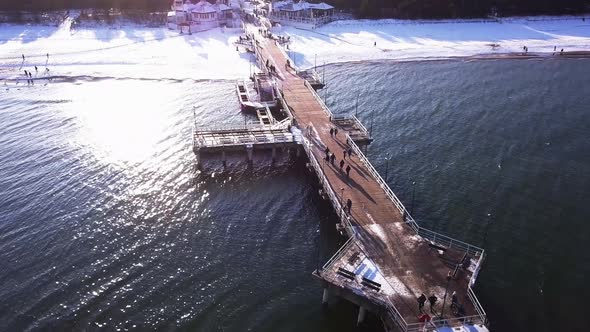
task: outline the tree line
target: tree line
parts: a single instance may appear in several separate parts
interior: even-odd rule
[[[449,18],[472,17],[485,17],[495,13],[501,16],[524,15],[574,14],[590,11],[590,0],[452,0],[308,0],[312,2],[324,1],[331,4],[338,9],[352,10],[362,17],[374,18],[383,17],[408,18]],[[150,11],[160,11],[170,9],[171,0],[0,0],[0,10],[25,10],[34,11],[90,8],[101,9],[136,9]]]

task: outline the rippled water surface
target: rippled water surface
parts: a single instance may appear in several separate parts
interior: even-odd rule
[[[310,274],[331,255],[342,241],[334,232],[335,218],[329,206],[318,198],[316,181],[305,168],[305,161],[284,155],[273,167],[269,155],[259,154],[252,168],[247,167],[242,155],[231,156],[227,169],[214,160],[207,161],[203,173],[195,170],[191,136],[194,112],[197,124],[243,123],[231,81],[162,81],[88,77],[27,87],[10,85],[0,90],[0,330],[46,329],[61,330],[169,329],[174,328],[201,331],[355,331],[356,309],[344,301],[332,305],[328,311],[321,311],[321,287]],[[475,289],[496,330],[583,331],[581,299],[590,293],[585,283],[590,258],[583,245],[590,234],[587,194],[590,187],[590,122],[589,113],[590,63],[586,60],[553,60],[545,61],[507,61],[344,64],[326,67],[328,102],[336,113],[356,112],[377,138],[367,153],[382,174],[386,171],[385,156],[392,156],[387,169],[390,184],[423,225],[483,247],[489,254]],[[371,331],[380,325],[372,316],[363,329]]]

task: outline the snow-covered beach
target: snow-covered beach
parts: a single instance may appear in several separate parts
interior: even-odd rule
[[[590,51],[590,20],[584,20],[580,17],[544,17],[542,18],[509,18],[497,22],[484,20],[444,21],[366,20],[342,21],[334,22],[316,30],[308,31],[287,27],[283,28],[283,33],[288,34],[293,41],[291,49],[299,66],[306,67],[328,63],[371,60],[420,60],[476,56],[487,57],[494,56],[498,57],[523,53],[523,46],[528,47],[528,54],[552,55],[555,47],[557,55],[563,48],[565,52]]]
[[[71,76],[118,77],[159,79],[231,79],[248,76],[252,56],[242,51],[237,52],[233,43],[239,37],[239,31],[216,29],[184,36],[164,28],[147,28],[136,25],[121,25],[116,27],[78,28],[73,30],[68,20],[58,27],[8,24],[0,25],[0,79],[13,79],[23,75],[23,70],[30,70],[38,79],[46,75]],[[337,21],[315,30],[305,30],[289,27],[276,29],[275,34],[290,36],[292,42],[288,51],[298,66],[303,68],[330,63],[372,60],[420,60],[480,56],[486,57],[522,54],[523,46],[527,46],[529,54],[551,55],[560,52],[590,51],[590,21],[577,17],[544,17],[540,18],[510,18],[499,21],[478,20],[444,21],[363,20]],[[35,73],[34,65],[40,69]]]

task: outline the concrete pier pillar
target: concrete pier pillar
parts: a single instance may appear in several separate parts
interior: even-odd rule
[[[366,308],[362,306],[360,306],[357,320],[357,325],[359,325],[363,323],[365,319],[366,313]]]
[[[253,146],[250,144],[246,146],[247,154],[247,159],[250,164],[253,160]]]
[[[276,149],[273,145],[272,150],[272,161],[274,162],[276,159]]]
[[[323,306],[327,306],[328,304],[330,293],[329,295],[329,290],[328,288],[324,288],[323,293],[322,300],[322,304]]]
[[[196,160],[196,165],[199,166],[201,161],[200,151],[199,149],[195,149],[194,151]]]
[[[222,162],[225,167],[226,165],[226,154],[224,150],[222,150]]]

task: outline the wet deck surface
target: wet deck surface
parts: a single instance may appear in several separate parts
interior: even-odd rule
[[[348,247],[340,258],[331,266],[330,270],[322,272],[322,277],[344,287],[359,289],[369,297],[387,297],[397,308],[408,324],[418,322],[419,311],[417,299],[423,292],[427,297],[434,294],[440,299],[433,312],[440,313],[447,283],[447,274],[454,269],[455,265],[462,257],[463,253],[449,250],[441,258],[438,251],[430,246],[429,242],[417,236],[415,232],[404,223],[400,212],[388,197],[363,163],[355,156],[345,159],[343,170],[338,166],[344,156],[342,151],[348,147],[344,133],[339,132],[336,137],[331,136],[329,131],[333,124],[312,93],[304,84],[304,80],[296,75],[295,70],[286,67],[286,56],[273,41],[258,36],[260,56],[266,61],[275,66],[277,82],[300,128],[312,127],[312,152],[322,164],[323,170],[333,190],[337,195],[341,195],[344,202],[351,198],[352,204],[351,214],[354,219],[354,227],[359,239],[355,244]],[[450,294],[456,290],[460,304],[465,305],[467,315],[475,315],[475,311],[467,295],[467,285],[472,272],[462,271],[448,283],[448,294],[445,318],[450,316]],[[366,276],[383,285],[378,292],[369,289],[361,284],[362,276]],[[337,156],[334,165],[324,161],[326,146]],[[337,273],[338,267],[351,271],[357,276],[352,280]],[[352,169],[348,180],[344,170],[348,164]],[[369,271],[370,262],[374,263],[375,267],[374,271]],[[430,315],[430,307],[427,302],[425,309]],[[350,258],[356,254],[358,258]]]

